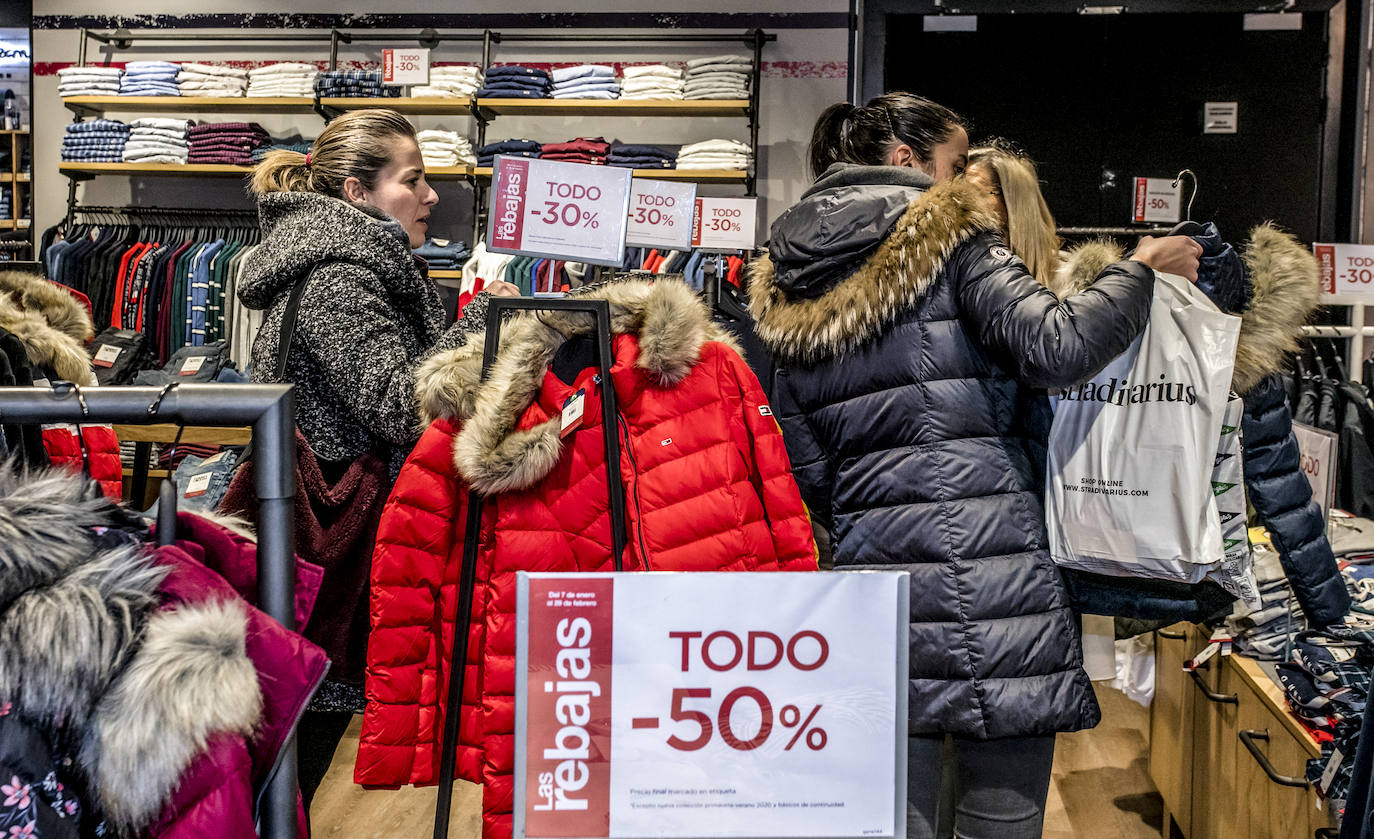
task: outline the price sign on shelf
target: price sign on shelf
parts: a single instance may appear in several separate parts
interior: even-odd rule
[[[1138,223],[1149,222],[1174,224],[1180,221],[1182,204],[1181,191],[1181,183],[1168,178],[1154,178],[1136,177],[1135,182],[1135,196],[1133,221]]]
[[[838,575],[683,573],[519,574],[516,712],[515,837],[892,837],[904,826],[909,575],[894,571]]]
[[[623,261],[632,171],[628,169],[504,156],[496,156],[489,210],[487,246],[490,251],[545,257],[605,265],[620,265]]]
[[[429,77],[429,50],[421,48],[411,49],[383,49],[383,82],[387,84],[405,85],[414,84],[427,84]]]
[[[1324,293],[1349,296],[1360,296],[1374,298],[1374,245],[1338,244],[1316,243],[1313,248],[1319,267],[1321,288]]]
[[[696,192],[696,184],[648,179],[635,179],[632,183],[626,245],[686,250],[691,244]]]
[[[696,201],[696,213],[693,223],[692,247],[712,251],[749,250],[756,245],[756,221],[757,199],[709,198],[698,197]]]

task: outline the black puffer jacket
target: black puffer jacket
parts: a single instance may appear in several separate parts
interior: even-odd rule
[[[465,321],[445,330],[445,311],[435,285],[421,273],[399,223],[377,211],[315,193],[269,193],[258,200],[264,240],[248,259],[238,289],[239,300],[249,308],[269,310],[253,346],[250,377],[257,382],[275,382],[282,319],[290,292],[298,281],[306,280],[284,379],[296,384],[297,423],[319,459],[350,462],[366,452],[390,449],[393,476],[420,435],[414,394],[414,369],[431,353],[464,345],[468,322],[484,328],[487,293],[480,294],[465,310]]]
[[[912,169],[834,166],[773,225],[769,259],[761,260],[752,275],[751,304],[760,337],[777,355],[774,401],[802,493],[818,519],[832,530],[836,568],[904,569],[911,572],[910,732],[992,738],[1076,730],[1097,724],[1099,712],[1081,662],[1079,634],[1058,570],[1049,557],[1042,502],[1043,479],[1025,423],[1034,388],[1067,386],[1085,380],[1128,347],[1147,321],[1154,274],[1137,262],[1121,262],[1107,268],[1092,288],[1062,303],[1036,281],[996,234],[973,189],[960,181],[935,185]]]

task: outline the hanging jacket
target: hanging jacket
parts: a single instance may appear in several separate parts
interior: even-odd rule
[[[97,382],[89,358],[82,347],[95,335],[90,315],[67,290],[36,275],[15,271],[0,271],[0,328],[10,333],[23,344],[34,371],[33,381],[54,379],[93,387]],[[117,437],[109,425],[82,425],[79,436],[76,425],[49,425],[42,428],[43,442],[52,464],[90,473],[99,483],[107,497],[117,501],[122,495],[122,468]]]
[[[510,837],[513,801],[515,597],[516,571],[613,571],[605,459],[597,367],[579,353],[590,346],[585,315],[549,311],[507,323],[491,377],[479,386],[481,341],[427,360],[417,380],[422,414],[433,420],[402,472],[384,513],[372,566],[372,630],[366,687],[368,699],[354,781],[374,787],[437,781],[454,626],[453,620],[469,487],[486,495],[461,723],[460,777],[483,784],[483,826],[486,839]],[[816,561],[809,523],[791,475],[781,435],[755,378],[687,287],[676,280],[615,282],[589,291],[587,297],[610,300],[614,358],[611,374],[616,395],[629,545],[624,553],[624,570],[691,571],[815,570]],[[585,399],[581,421],[560,438],[560,417],[566,400],[580,391]]]
[[[1043,444],[1033,450],[1024,405],[1039,388],[1083,382],[1130,345],[1147,321],[1154,274],[1138,262],[1107,265],[1089,291],[1061,302],[1037,283],[998,235],[975,190],[963,181],[934,184],[917,169],[834,165],[772,226],[768,257],[752,265],[749,288],[758,337],[775,353],[774,401],[804,500],[831,533],[835,568],[908,570],[911,580],[909,730],[912,735],[952,734],[983,739],[1077,730],[1095,725],[1100,714],[1082,660],[1077,624],[1057,569],[1049,555],[1042,502]]]
[[[256,794],[277,763],[296,721],[327,666],[323,652],[257,610],[242,595],[242,585],[256,551],[245,541],[237,552],[224,550],[228,537],[189,539],[152,551],[128,515],[101,496],[87,480],[52,470],[20,476],[0,472],[0,529],[7,535],[0,547],[0,709],[43,737],[21,744],[22,727],[0,726],[0,756],[10,762],[18,752],[33,766],[70,757],[81,770],[81,782],[71,787],[85,818],[106,822],[110,829],[160,839],[218,836],[234,839],[254,837]],[[299,618],[313,606],[315,569],[297,570]],[[40,778],[19,778],[22,784],[42,783]],[[220,531],[207,521],[196,527]]]
[[[1288,354],[1297,350],[1301,327],[1318,305],[1319,281],[1317,261],[1295,238],[1270,226],[1257,226],[1237,258],[1228,258],[1204,236],[1204,260],[1197,285],[1224,308],[1229,307],[1242,317],[1232,388],[1245,401],[1242,430],[1247,497],[1269,531],[1287,577],[1310,624],[1319,627],[1340,621],[1349,611],[1350,598],[1326,537],[1323,517],[1300,465],[1298,447],[1280,371]],[[1211,614],[1199,614],[1196,589],[1180,584],[1167,587],[1175,593],[1177,609],[1168,607],[1169,596],[1146,602],[1138,596],[1132,581],[1071,572],[1067,577],[1078,604],[1091,613],[1200,620]],[[1120,248],[1112,243],[1098,242],[1082,246],[1062,265],[1054,283],[1056,293],[1064,296],[1084,287],[1102,266],[1120,258]],[[1215,612],[1216,598],[1204,596],[1199,599]],[[1228,261],[1244,268],[1225,269]],[[1217,253],[1208,264],[1209,250]]]

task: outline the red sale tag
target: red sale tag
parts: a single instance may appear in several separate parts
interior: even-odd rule
[[[1133,221],[1139,223],[1150,222],[1176,224],[1181,218],[1181,182],[1166,178],[1149,178],[1139,177],[1135,179],[1136,189]]]

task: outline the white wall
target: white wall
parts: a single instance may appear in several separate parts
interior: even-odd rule
[[[696,4],[688,15],[716,13],[711,23],[724,22],[732,33],[774,21],[778,41],[765,45],[758,169],[762,219],[770,220],[797,199],[808,183],[803,156],[815,116],[826,106],[845,97],[847,47],[844,0],[818,0],[802,4],[764,0],[746,12],[724,0]],[[40,230],[62,218],[68,181],[57,172],[63,127],[73,118],[58,99],[56,70],[78,58],[78,26],[172,27],[197,22],[230,23],[216,15],[273,15],[265,22],[302,31],[325,31],[293,25],[321,26],[319,15],[356,15],[349,31],[362,32],[378,6],[358,0],[289,0],[290,10],[271,0],[225,0],[181,18],[185,0],[125,0],[115,19],[98,17],[111,13],[109,4],[92,0],[40,0],[35,5],[33,108],[35,129],[36,218]],[[522,136],[548,143],[584,135],[643,142],[684,143],[717,137],[749,139],[746,119],[666,118],[501,118],[488,127],[488,140]],[[134,49],[114,51],[89,43],[89,63],[146,59],[258,62],[281,60],[328,60],[328,43],[216,43],[208,36],[231,29],[185,29],[187,40],[135,43]],[[79,186],[82,204],[251,207],[237,179],[105,177]],[[727,52],[747,54],[744,43],[657,44],[649,43],[512,44],[495,48],[492,60],[500,62],[675,61]],[[588,13],[585,2],[542,0],[537,7],[495,0],[476,0],[461,9],[478,26],[491,25],[492,15],[528,14],[531,27],[540,26],[540,13]],[[434,233],[469,240],[471,193],[465,185],[450,182],[439,185],[441,215]],[[682,6],[669,0],[640,0],[632,5],[604,9],[645,25],[661,14],[663,32],[708,31],[678,28]],[[208,113],[189,116],[210,121],[255,120],[274,133],[297,130],[312,138],[324,123],[315,115],[231,115]],[[385,31],[418,32],[426,13],[438,13],[447,32],[457,21],[452,4],[414,1],[385,15],[404,15],[405,28]],[[431,52],[433,62],[481,63],[480,43],[448,42]],[[380,60],[382,44],[358,43],[340,48],[340,66],[371,66]],[[474,131],[470,117],[415,117],[417,127]],[[702,187],[703,194],[741,195],[740,187]],[[819,20],[826,28],[792,28]],[[112,118],[134,119],[138,114],[110,114]],[[641,31],[609,27],[605,32]],[[501,31],[520,31],[504,24]]]

